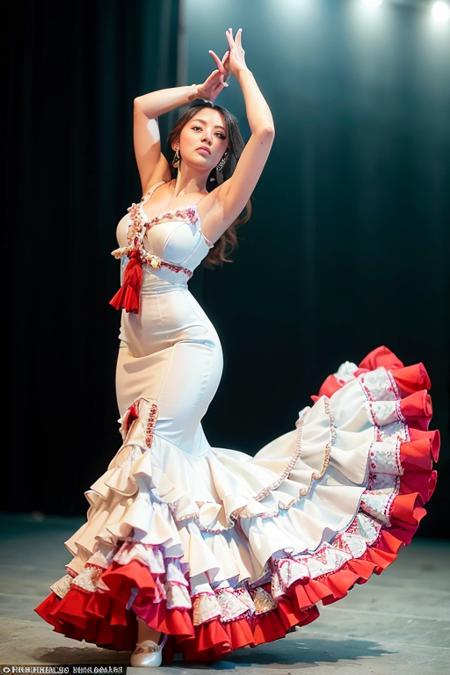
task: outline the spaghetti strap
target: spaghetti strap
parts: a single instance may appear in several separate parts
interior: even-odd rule
[[[161,185],[166,183],[166,181],[162,180],[155,184],[145,193],[144,194],[141,200],[144,204],[148,199],[150,199],[156,189]]]

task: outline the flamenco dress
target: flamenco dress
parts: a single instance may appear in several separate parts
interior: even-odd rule
[[[346,361],[326,377],[286,433],[267,442],[253,457],[241,450],[210,446],[201,423],[220,383],[224,358],[217,330],[188,288],[188,281],[213,244],[202,231],[197,204],[148,219],[143,206],[163,180],[129,208],[117,226],[118,247],[111,254],[120,261],[121,286],[109,303],[121,312],[116,378],[119,430],[122,443],[103,474],[84,493],[89,504],[86,521],[64,544],[71,556],[61,577],[50,586],[50,593],[34,610],[60,634],[115,650],[134,650],[137,637],[137,616],[168,637],[163,652],[163,664],[170,664],[178,653],[186,661],[212,662],[237,649],[277,640],[295,626],[306,625],[319,617],[319,604],[327,605],[345,597],[350,589],[381,573],[396,560],[400,549],[411,542],[436,486],[440,431],[428,429],[432,415],[429,374],[422,362],[406,365],[387,346],[378,346],[357,363]]]

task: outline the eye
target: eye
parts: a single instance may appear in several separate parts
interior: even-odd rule
[[[220,138],[224,140],[226,138],[224,134],[221,132],[216,132],[216,134],[218,134]],[[194,130],[197,129],[201,129],[201,127],[197,125],[195,125],[191,128]]]

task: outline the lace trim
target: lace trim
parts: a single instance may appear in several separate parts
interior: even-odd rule
[[[235,588],[229,587],[211,593],[207,592],[193,596],[192,613],[192,621],[194,625],[199,625],[218,617],[222,623],[228,623],[245,617],[249,618],[253,615],[260,615],[276,608],[278,604],[271,594],[261,587],[252,590],[245,587]]]
[[[83,589],[90,592],[95,592],[99,586],[100,576],[106,570],[99,566],[86,563],[85,568],[78,574],[76,578],[72,580],[72,585]],[[102,583],[103,590],[109,590],[109,588]]]
[[[70,574],[66,574],[56,581],[51,585],[50,584],[50,589],[57,595],[61,598],[65,596],[70,589],[72,584],[72,578]]]

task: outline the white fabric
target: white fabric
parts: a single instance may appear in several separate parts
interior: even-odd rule
[[[372,404],[368,407],[365,390],[358,379],[350,379],[354,364],[340,366],[350,380],[329,399],[322,395],[313,406],[304,406],[290,429],[261,448],[254,458],[237,449],[210,446],[201,423],[221,381],[223,365],[222,347],[216,329],[190,291],[185,277],[169,270],[148,268],[144,273],[141,312],[135,315],[122,309],[116,375],[116,388],[122,444],[105,472],[85,493],[90,504],[86,523],[64,543],[74,558],[65,566],[80,577],[87,562],[106,567],[113,559],[124,564],[137,557],[155,572],[165,572],[180,605],[189,606],[187,578],[191,594],[244,583],[258,585],[270,574],[270,558],[315,551],[347,528],[357,515],[368,480],[368,457],[376,439]],[[198,225],[171,219],[152,228],[151,252],[195,269],[210,249]],[[392,387],[388,373],[381,367],[371,386],[386,408]],[[365,495],[367,511],[383,518],[384,505],[379,495]],[[157,413],[150,445],[146,442],[149,416],[156,403]],[[139,416],[127,426],[133,403]],[[392,476],[388,491],[392,492],[397,476]]]

